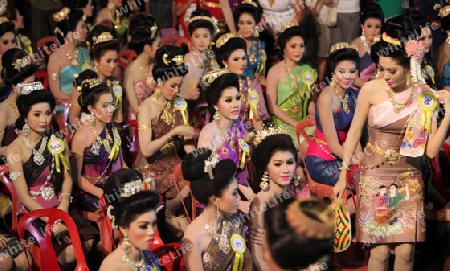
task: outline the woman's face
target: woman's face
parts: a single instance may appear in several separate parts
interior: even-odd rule
[[[237,184],[237,180],[234,176],[233,179],[231,183],[223,190],[222,194],[218,200],[219,208],[219,209],[222,213],[229,214],[233,214],[237,212],[238,206],[238,202],[240,199],[240,197],[238,193]]]
[[[356,75],[356,66],[354,61],[348,60],[344,60],[339,62],[338,62],[335,68],[334,73],[334,77],[336,82],[341,88],[346,89],[350,87],[353,83],[355,79]]]
[[[7,33],[0,37],[0,54],[2,55],[8,50],[12,48],[16,48],[17,47],[17,43],[16,36],[13,32],[7,32]]]
[[[191,37],[192,45],[196,50],[201,51],[205,50],[210,43],[211,41],[211,34],[207,28],[196,28],[192,33]]]
[[[92,0],[89,0],[87,5],[83,8],[82,9],[83,12],[86,17],[89,17],[93,15],[93,11],[94,7],[92,3]]]
[[[225,119],[234,120],[235,120],[239,118],[239,114],[241,107],[241,95],[235,87],[229,87],[222,91],[222,92],[218,102],[216,106],[215,107]]]
[[[176,96],[179,92],[179,88],[183,80],[183,77],[181,76],[177,76],[179,77],[173,77],[168,80],[161,85],[160,90],[161,88],[161,93],[165,99],[169,101],[175,98]]]
[[[296,167],[296,163],[293,154],[289,151],[276,151],[272,156],[267,167],[267,171],[270,179],[280,186],[284,186],[289,184],[293,177],[295,172]]]
[[[256,24],[255,20],[251,14],[247,13],[242,13],[238,21],[238,30],[242,37],[245,38],[249,38],[253,37],[254,31]]]
[[[390,57],[379,57],[379,69],[383,79],[385,80],[392,89],[396,89],[400,91],[405,89],[407,77],[407,72],[408,72],[405,68],[398,64],[396,60]]]
[[[27,116],[27,118],[28,126],[34,131],[38,133],[42,133],[45,132],[50,123],[52,116],[52,111],[49,103],[43,102],[32,105],[32,106]]]
[[[111,76],[118,65],[118,55],[117,51],[113,50],[107,50],[103,56],[101,56],[99,61],[95,61],[96,63],[99,75],[104,78],[109,77]]]
[[[73,35],[73,39],[77,41],[84,41],[86,40],[87,32],[86,25],[84,20],[80,20],[77,24],[75,31],[76,31]],[[77,33],[79,34],[74,34]]]
[[[380,188],[379,192],[380,196],[384,196],[386,194],[386,190],[388,189],[384,188]]]
[[[422,43],[424,47],[424,53],[429,53],[431,45],[433,41],[431,30],[429,27],[423,27],[425,28],[421,28],[421,33],[420,40]]]
[[[373,18],[368,18],[361,26],[362,30],[363,28],[365,38],[368,40],[372,41],[374,38],[376,36],[380,34],[381,25],[381,21],[379,19]]]
[[[107,92],[100,94],[97,101],[91,109],[90,108],[91,113],[94,112],[96,119],[103,123],[110,123],[113,117],[113,114],[116,107],[116,105],[114,102],[113,97],[111,93],[105,93]]]
[[[122,6],[122,0],[112,0],[109,2],[112,2],[114,4],[115,8],[118,8]]]
[[[123,233],[127,235],[129,239],[131,244],[135,246],[139,250],[148,250],[152,245],[154,241],[155,233],[157,227],[156,218],[156,213],[153,209],[152,211],[144,213],[139,216],[133,221],[130,224],[129,229],[121,229]]]
[[[285,57],[288,58],[293,61],[296,62],[300,61],[303,54],[304,54],[305,48],[305,44],[303,38],[299,36],[295,36],[286,42],[285,51]]]
[[[23,29],[24,27],[24,22],[23,17],[17,9],[15,9],[16,15],[16,19],[14,20],[12,20],[12,22],[15,26],[16,29]]]
[[[223,61],[223,64],[228,67],[229,71],[236,74],[240,76],[244,73],[245,68],[247,64],[246,54],[244,50],[242,49],[237,49],[231,53],[227,61]]]

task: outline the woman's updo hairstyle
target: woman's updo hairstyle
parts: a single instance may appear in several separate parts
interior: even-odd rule
[[[281,49],[284,50],[288,41],[292,38],[297,36],[302,38],[304,42],[306,42],[305,35],[305,34],[301,27],[299,26],[294,26],[288,28],[279,34],[278,39],[278,44]]]
[[[441,21],[441,27],[443,31],[450,31],[450,5],[448,5],[441,8],[440,9],[438,15],[440,17]]]
[[[384,19],[384,14],[381,8],[378,4],[374,3],[370,3],[366,5],[364,9],[361,13],[361,17],[360,18],[361,24],[364,24],[368,19],[372,19],[371,18],[380,20],[381,24],[383,24],[385,17]]]
[[[91,114],[87,106],[94,106],[98,101],[99,97],[103,94],[110,94],[110,88],[106,84],[102,82],[100,78],[96,78],[92,79],[87,79],[82,81],[80,85],[81,87],[81,94],[78,98],[78,103],[81,107],[81,111],[87,114]]]
[[[78,8],[80,9],[86,7],[89,1],[90,0],[61,0],[64,6],[70,9],[74,9]]]
[[[142,53],[145,45],[152,46],[158,36],[158,26],[154,18],[150,15],[143,13],[138,13],[133,16],[130,22],[129,29],[129,34],[131,38],[129,44],[129,48],[135,51],[138,55]]]
[[[357,50],[353,48],[351,48],[350,44],[345,44],[349,47],[335,50],[331,52],[327,59],[327,63],[325,76],[331,80],[333,73],[335,69],[338,64],[339,63],[343,61],[351,61],[355,63],[355,68],[358,69],[360,64],[360,58]],[[334,45],[343,44],[345,43],[338,43]]]
[[[252,2],[256,5],[255,6],[251,4],[247,3],[241,4],[236,7],[234,14],[234,21],[236,25],[237,25],[242,14],[247,13],[251,15],[255,21],[255,24],[257,24],[261,21],[262,15],[262,10],[260,6],[255,2]]]
[[[165,45],[160,48],[156,51],[155,58],[155,64],[152,70],[152,75],[155,80],[160,79],[164,82],[174,77],[184,77],[188,72],[188,67],[184,63],[184,56],[186,53],[182,48],[175,46],[169,45]]]
[[[97,73],[91,69],[86,69],[75,77],[74,76],[74,80],[73,84],[77,91],[81,93],[82,89],[82,82],[88,79],[94,79],[99,78]]]
[[[54,97],[50,91],[46,90],[35,90],[30,93],[21,95],[17,98],[16,103],[19,113],[19,117],[16,121],[15,127],[21,131],[25,123],[25,119],[27,118],[32,106],[39,103],[48,103],[50,106],[50,110],[53,111],[55,107],[56,102]]]
[[[205,171],[205,162],[211,157],[212,151],[206,148],[199,148],[188,154],[184,159],[182,163],[182,170],[184,179],[191,182],[191,188],[193,195],[197,201],[205,205],[209,203],[209,198],[213,196],[220,197],[223,192],[232,181],[236,172],[236,167],[233,161],[229,159],[220,160],[212,170],[213,179],[210,179],[209,173]]]
[[[381,30],[380,41],[374,43],[371,49],[371,56],[374,63],[379,64],[380,56],[393,58],[396,62],[408,71],[410,67],[410,59],[405,50],[405,43],[409,40],[418,40],[420,36],[421,30],[420,25],[409,17],[401,16],[396,16],[388,19],[383,26]],[[391,38],[400,41],[400,45],[396,45],[388,42]]]
[[[239,84],[239,80],[238,76],[234,73],[227,72],[219,76],[206,88],[205,95],[206,100],[208,104],[208,109],[213,116],[216,111],[213,106],[217,104],[224,90],[230,87],[235,87],[240,92]]]
[[[103,187],[104,197],[107,205],[115,205],[118,201],[122,192],[124,185],[133,181],[138,180],[143,180],[143,176],[141,172],[131,168],[123,168],[111,173],[105,181],[105,183]]]
[[[252,160],[255,166],[256,170],[256,179],[259,181],[267,170],[267,166],[275,152],[282,151],[287,151],[291,153],[294,157],[296,165],[298,158],[298,153],[295,147],[292,139],[290,135],[284,134],[277,134],[268,136],[261,141],[255,148],[252,156]]]
[[[223,61],[228,61],[232,53],[237,50],[240,49],[244,50],[245,53],[247,49],[246,41],[241,37],[236,36],[235,34],[229,33],[225,33],[217,38],[216,41],[215,51],[216,59],[217,63],[223,68],[224,66]],[[220,47],[217,47],[219,42]],[[224,41],[226,42],[222,44],[223,40]]]
[[[191,19],[192,21],[189,23],[188,27],[189,35],[192,36],[192,34],[196,29],[201,28],[207,28],[210,33],[213,37],[216,33],[217,26],[213,25],[215,24],[209,20],[205,19],[197,19],[193,20],[192,18],[201,16],[210,17],[212,20],[212,17],[209,11],[204,9],[198,9],[194,11],[193,11],[190,18]]]
[[[11,89],[11,86],[22,82],[26,79],[34,74],[38,67],[36,64],[31,63],[32,59],[23,49],[16,48],[12,48],[3,53],[2,58],[3,68],[1,74],[2,78],[9,89]]]
[[[53,18],[56,23],[56,26],[53,32],[57,35],[58,43],[62,45],[65,44],[65,39],[68,33],[75,31],[78,23],[84,18],[84,12],[80,9],[70,9],[64,6],[64,8],[54,14],[53,13]]]
[[[0,37],[4,36],[6,33],[11,32],[16,36],[17,34],[15,29],[15,25],[10,21],[8,20],[6,20],[1,23],[0,24]]]
[[[98,24],[92,29],[89,35],[88,40],[91,46],[90,51],[90,55],[92,59],[99,61],[104,54],[108,51],[112,50],[113,51],[119,52],[120,48],[120,44],[115,37],[115,33],[114,29],[104,25]]]
[[[415,22],[419,24],[421,28],[429,27],[431,30],[431,21],[427,18],[422,15],[419,11],[415,10],[413,10],[405,12],[404,16],[412,18]]]

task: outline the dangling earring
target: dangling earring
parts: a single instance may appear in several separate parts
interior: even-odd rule
[[[218,218],[221,216],[220,207],[219,209],[219,204],[217,204],[216,207],[216,214]]]
[[[95,125],[96,121],[94,112],[92,112],[89,117],[90,126],[93,128],[94,126],[95,128]]]
[[[159,98],[161,94],[161,91],[159,87],[157,87],[154,93],[155,93],[156,98]]]
[[[125,234],[123,234],[123,237],[121,245],[123,250],[124,250],[125,254],[130,254],[131,250],[131,244],[130,244],[128,236]]]
[[[27,120],[25,120],[25,124],[23,125],[22,132],[23,133],[25,137],[29,135],[30,133],[30,129],[28,125]]]
[[[262,191],[267,192],[269,190],[270,186],[268,172],[264,172],[263,176],[262,176],[260,184],[260,189],[261,187]]]
[[[258,38],[259,36],[259,31],[255,28],[253,33],[253,37]]]
[[[218,110],[217,109],[214,115],[213,114],[213,118],[217,123],[217,125],[219,125],[222,118],[222,116]]]
[[[331,79],[330,84],[331,87],[335,87],[336,85],[336,81],[334,75]]]
[[[407,75],[406,87],[409,87],[410,86],[411,78],[411,74],[409,71]]]
[[[114,9],[115,7],[114,3],[110,1],[107,5],[107,8],[110,9]]]
[[[99,72],[97,66],[97,64],[95,64],[93,68],[93,71],[97,73],[98,75]]]
[[[375,77],[377,79],[381,79],[382,77],[380,69],[377,69]]]
[[[361,36],[365,37],[364,28],[362,28],[362,35]]]

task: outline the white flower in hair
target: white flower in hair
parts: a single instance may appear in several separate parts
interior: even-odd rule
[[[214,178],[212,171],[212,169],[216,167],[217,163],[220,161],[220,157],[213,149],[211,156],[206,160],[205,161],[204,171],[205,173],[207,172],[209,176],[210,180]]]
[[[142,190],[143,185],[143,181],[140,179],[136,179],[136,180],[129,182],[123,185],[121,195],[120,193],[120,197],[129,197],[133,195]]]

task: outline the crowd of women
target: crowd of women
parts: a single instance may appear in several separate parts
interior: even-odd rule
[[[192,12],[187,22],[190,44],[161,46],[160,28],[152,15],[137,12],[128,20],[119,16],[117,1],[99,1],[100,7],[94,26],[87,30],[85,18],[92,15],[91,2],[86,0],[62,9],[53,15],[56,37],[60,46],[48,59],[48,90],[33,76],[38,68],[30,52],[16,47],[17,27],[5,16],[0,17],[1,96],[0,153],[6,161],[8,178],[13,182],[19,201],[13,209],[19,217],[38,209],[56,208],[69,213],[75,222],[86,255],[97,249],[99,230],[86,214],[99,214],[104,207],[114,230],[111,236],[121,245],[103,260],[100,270],[160,270],[160,263],[149,249],[159,236],[164,243],[179,242],[190,249],[182,250],[186,270],[308,270],[317,264],[332,269],[330,254],[335,236],[335,203],[331,204],[302,194],[308,181],[329,186],[329,199],[345,198],[349,189],[356,194],[356,201],[343,199],[351,213],[355,213],[356,242],[370,244],[369,270],[387,270],[391,248],[395,253],[394,270],[413,270],[415,245],[425,240],[424,197],[441,209],[446,205],[446,194],[431,185],[430,159],[438,155],[447,138],[450,121],[450,93],[441,86],[448,78],[447,42],[439,52],[438,70],[430,57],[431,26],[426,19],[415,13],[385,19],[378,4],[367,5],[361,17],[361,36],[351,43],[339,42],[328,47],[324,85],[318,88],[318,72],[307,58],[309,39],[295,14],[284,20],[267,22],[272,45],[260,39],[262,11],[257,2],[245,0],[234,6],[232,32],[222,31],[208,9],[198,9]],[[76,257],[66,226],[58,220],[53,226],[54,248],[62,270],[73,270]],[[7,248],[21,242],[4,230],[0,236],[1,270],[24,270],[28,268],[24,248],[11,254]],[[126,48],[137,55],[122,71],[118,65],[118,54]],[[298,128],[307,119],[316,125],[305,129],[311,140],[298,136]],[[440,10],[443,29],[450,18],[450,5]],[[44,235],[47,217],[32,222]],[[445,230],[441,242],[447,242],[450,232]],[[448,259],[443,270],[450,267]]]

